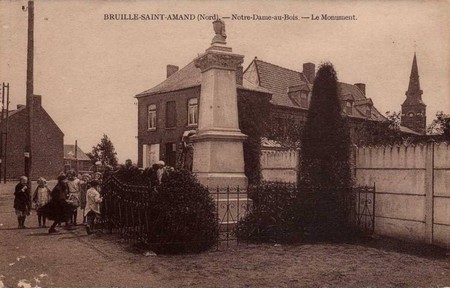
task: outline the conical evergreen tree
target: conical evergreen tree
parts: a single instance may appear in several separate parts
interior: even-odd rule
[[[349,162],[351,143],[349,130],[346,120],[341,113],[341,107],[338,95],[338,89],[337,76],[333,66],[330,62],[321,65],[317,73],[314,83],[309,111],[302,135],[301,148],[301,167],[299,175],[299,183],[310,186],[319,187],[348,188],[351,184],[351,175]]]
[[[118,162],[114,146],[109,137],[105,134],[104,133],[103,137],[97,145],[92,147],[92,152],[88,155],[94,163],[97,161],[101,161],[103,164],[112,166],[113,167],[117,166]]]
[[[303,218],[306,224],[316,237],[328,239],[336,239],[336,237],[346,237],[350,231],[347,227],[350,203],[348,201],[348,190],[351,186],[350,153],[351,145],[349,129],[346,120],[341,113],[341,107],[338,95],[338,86],[336,73],[331,62],[320,65],[313,87],[311,102],[301,141],[300,169],[299,178],[300,190],[299,200],[303,203],[300,207],[304,216]]]

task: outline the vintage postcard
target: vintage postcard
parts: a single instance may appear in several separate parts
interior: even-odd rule
[[[0,81],[1,89],[0,157],[0,287],[344,287],[449,286],[450,211],[448,129],[450,118],[450,3],[446,1],[155,1],[12,1],[0,0]],[[350,181],[358,196],[352,221],[370,237],[370,243],[312,243],[289,246],[277,238],[238,245],[240,235],[234,227],[254,208],[250,186],[281,182],[296,189],[303,179],[301,149],[309,108],[313,109],[315,82],[331,66],[337,78],[337,100],[339,113],[348,123],[351,147],[348,163]],[[139,246],[148,240],[155,216],[147,216],[150,195],[180,171],[191,171],[204,186],[217,188],[212,196],[219,237],[205,253],[161,256],[157,250]],[[41,209],[52,197],[39,194],[46,184],[49,192],[60,185],[65,203],[50,211]],[[69,204],[77,207],[70,221],[61,216]],[[295,242],[297,230],[285,242]],[[94,234],[95,223],[102,227]]]

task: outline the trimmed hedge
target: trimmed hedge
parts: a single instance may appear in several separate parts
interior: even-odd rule
[[[249,188],[249,196],[253,201],[253,209],[248,215],[239,221],[236,230],[236,234],[239,239],[254,242],[294,243],[306,240],[325,240],[332,241],[353,238],[357,232],[351,220],[352,210],[355,206],[354,195],[351,190],[321,187],[296,186],[284,183],[264,183]]]
[[[298,208],[296,190],[293,186],[281,183],[262,183],[262,184],[249,187],[248,196],[253,200],[253,208],[247,216],[239,221],[236,230],[236,234],[239,239],[243,239],[254,242],[275,242],[279,243],[288,242],[297,242],[303,233],[296,210]]]
[[[168,176],[163,178],[161,185],[155,185],[156,170],[148,169],[142,172],[136,169],[123,169],[111,174],[112,179],[106,179],[106,184],[102,192],[108,204],[106,207],[113,207],[106,211],[105,216],[115,220],[116,226],[124,229],[129,228],[138,235],[131,236],[140,241],[139,245],[160,254],[195,253],[207,250],[217,243],[219,231],[215,205],[207,188],[200,184],[196,178],[189,170],[169,170]],[[119,217],[121,222],[117,223]]]
[[[168,179],[156,188],[150,204],[151,214],[155,216],[151,221],[148,241],[151,249],[157,253],[197,253],[208,249],[217,243],[218,235],[218,223],[215,212],[216,212],[215,205],[207,189],[199,183],[195,176],[190,171],[184,170],[179,170],[170,173]]]

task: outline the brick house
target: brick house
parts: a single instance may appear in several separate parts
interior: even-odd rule
[[[195,67],[194,62],[190,62],[189,64],[179,70],[177,66],[171,65],[167,65],[167,79],[158,85],[135,96],[138,101],[138,167],[148,167],[160,159],[164,161],[171,166],[176,166],[176,162],[179,156],[180,144],[181,139],[184,133],[191,130],[196,130],[198,123],[198,106],[200,94],[201,76],[200,69]],[[253,97],[261,97],[269,101],[270,97],[270,92],[243,79],[243,72],[242,67],[236,72],[238,101],[247,101]]]
[[[36,179],[41,176],[50,179],[55,179],[63,167],[64,161],[64,149],[63,142],[64,134],[42,106],[42,98],[38,95],[34,95],[33,119],[32,156],[32,179]],[[6,122],[8,122],[6,161],[3,154],[2,161],[4,166],[6,162],[6,177],[9,179],[15,179],[23,175],[25,162],[24,157],[24,151],[26,135],[27,115],[27,110],[25,105],[18,105],[16,110],[8,112],[8,121],[4,118],[0,123],[0,130],[4,133],[6,130]],[[2,145],[2,151],[4,151],[5,137],[3,134]]]
[[[81,149],[81,148],[72,144],[64,144],[64,165],[70,165],[71,168],[77,170],[78,167],[78,173],[86,172],[90,170],[93,165],[91,160]]]

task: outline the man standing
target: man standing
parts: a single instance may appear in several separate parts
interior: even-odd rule
[[[98,191],[99,182],[96,180],[94,180],[90,182],[91,187],[87,192],[86,199],[86,203],[85,216],[87,217],[87,221],[86,230],[88,234],[92,233],[94,229],[94,222],[97,217],[100,216],[100,204],[103,200]]]

